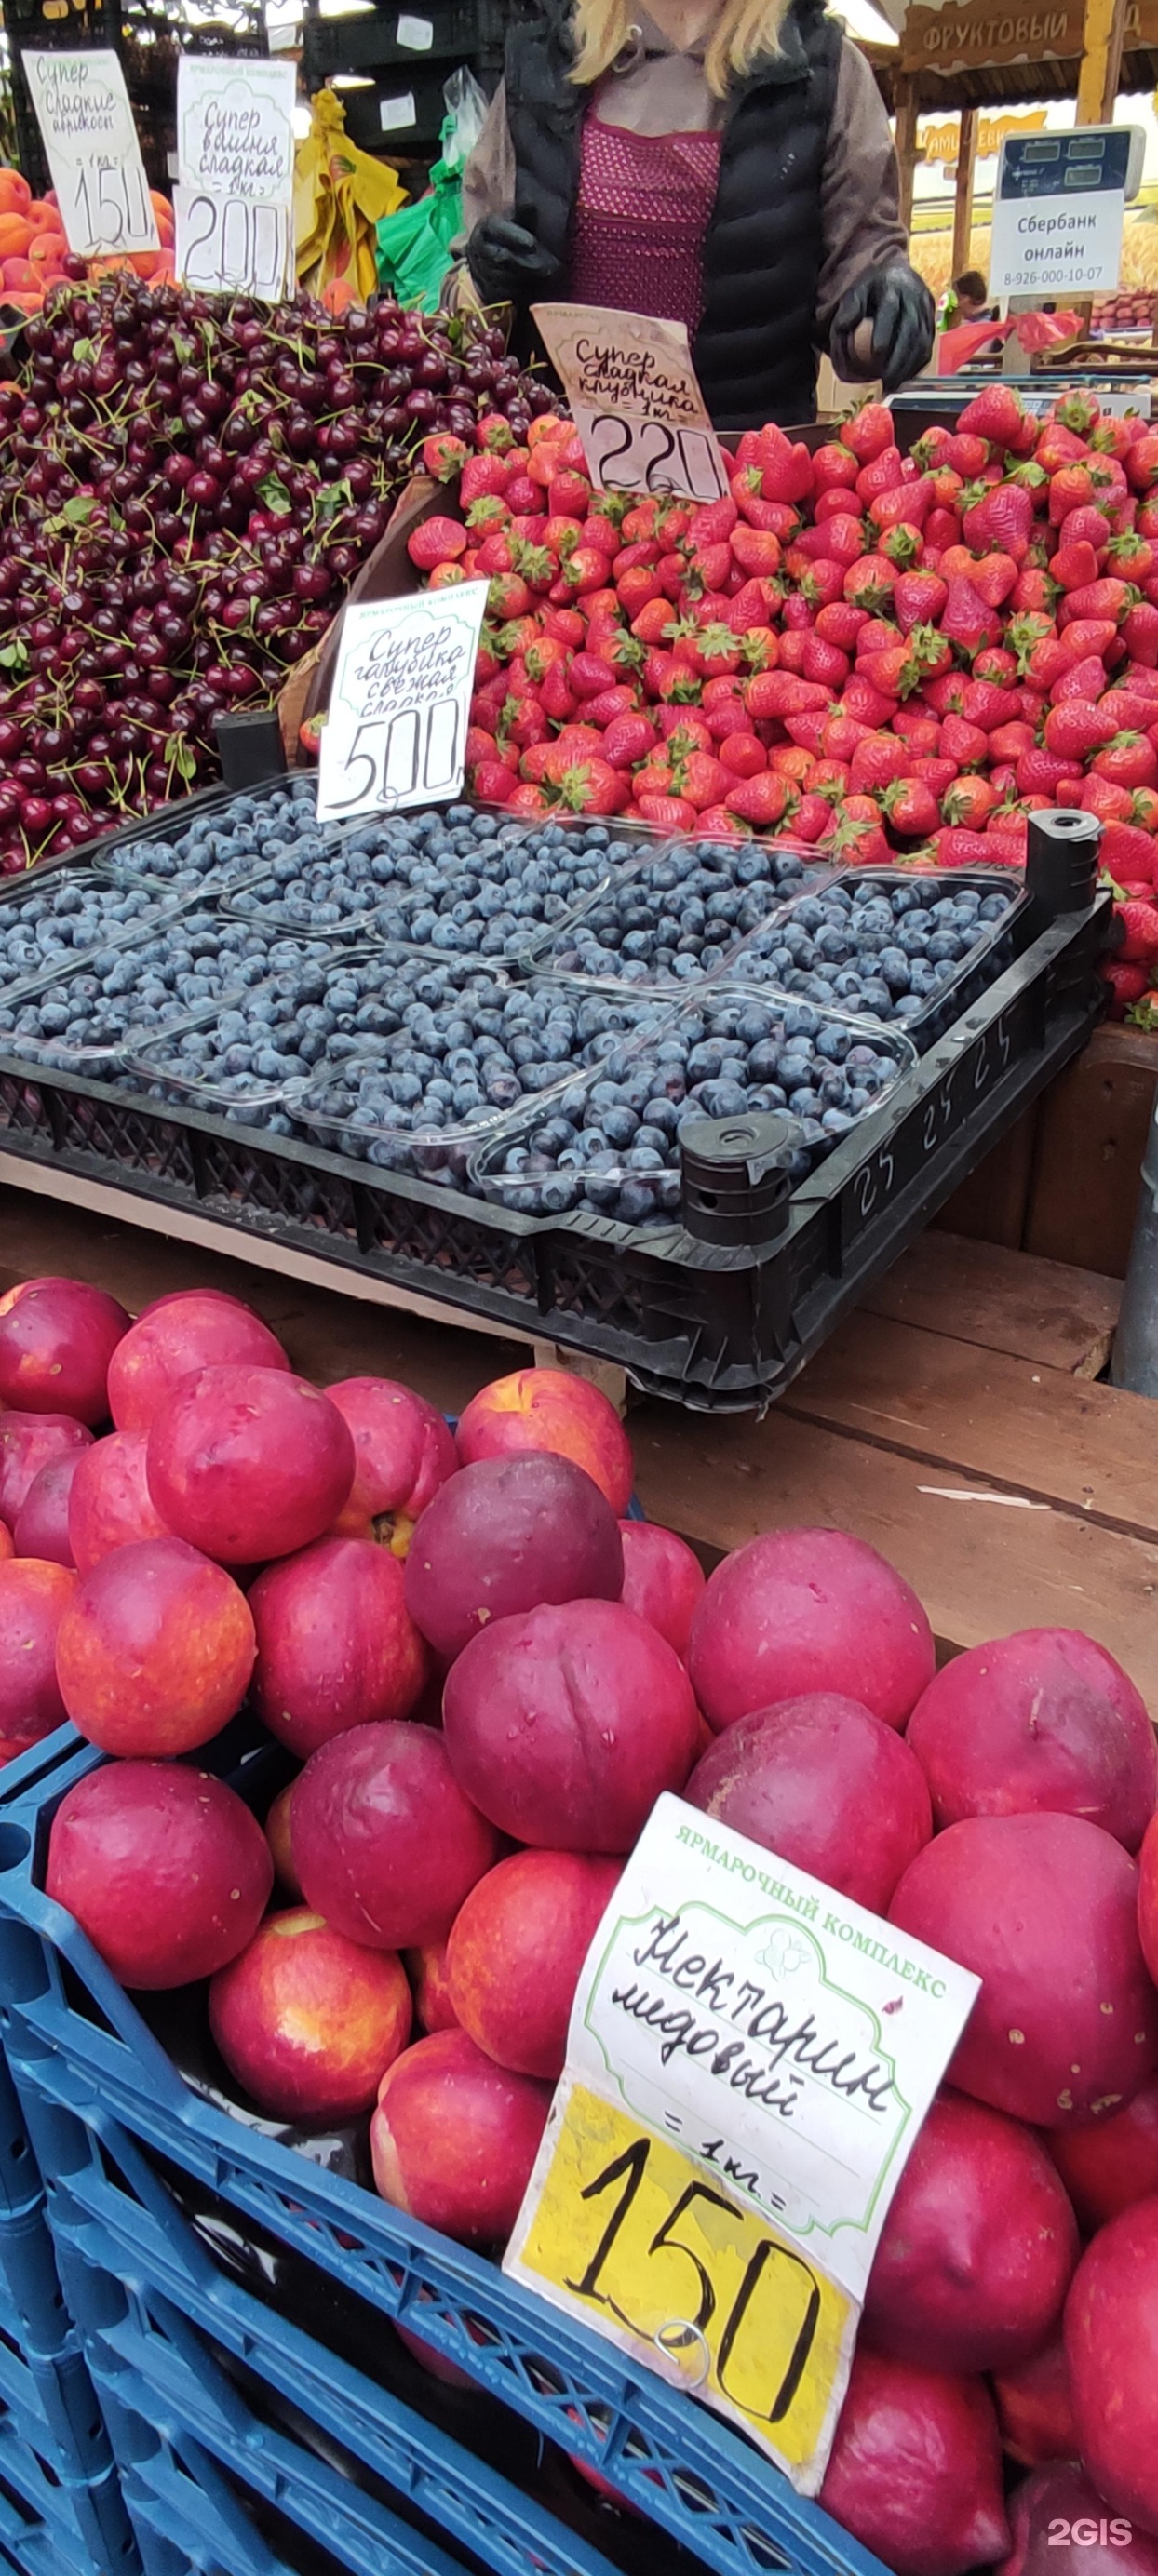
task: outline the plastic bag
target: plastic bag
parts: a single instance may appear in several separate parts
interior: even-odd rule
[[[393,167],[360,151],[345,134],[345,111],[332,91],[324,88],[312,98],[310,134],[296,147],[294,179],[294,211],[298,284],[320,294],[338,310],[350,302],[365,303],[377,284],[374,226],[404,204],[406,194]]]
[[[461,173],[479,138],[487,111],[486,96],[469,68],[464,66],[457,69],[445,83],[443,92],[448,117],[441,130],[442,159],[452,171]]]
[[[440,137],[440,157],[431,167],[429,192],[415,204],[388,215],[377,226],[378,279],[381,290],[394,294],[400,304],[431,313],[437,309],[444,279],[452,263],[451,247],[462,225],[461,175],[480,133],[488,106],[483,92],[470,70],[461,66],[446,81],[443,94],[447,110]]]
[[[387,216],[377,227],[377,265],[380,290],[393,294],[401,305],[427,312],[437,311],[443,280],[452,263],[451,245],[462,226],[461,172],[444,155],[431,167],[429,192],[417,202]],[[444,141],[451,123],[449,117],[442,130]]]

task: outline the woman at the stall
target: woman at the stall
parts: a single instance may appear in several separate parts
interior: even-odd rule
[[[898,385],[926,364],[935,332],[932,296],[908,262],[890,127],[869,64],[818,0],[647,0],[542,0],[539,17],[508,32],[505,75],[463,179],[468,269],[485,303],[512,302],[522,332],[532,302],[560,299],[684,320],[707,405],[719,428],[807,422],[814,416],[818,353],[828,352],[839,377]]]

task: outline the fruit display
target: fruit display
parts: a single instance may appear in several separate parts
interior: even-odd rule
[[[467,442],[522,436],[545,397],[505,355],[501,334],[483,322],[408,315],[390,301],[335,317],[306,296],[270,308],[245,297],[215,298],[136,274],[136,254],[128,267],[55,285],[25,326],[12,371],[0,384],[0,661],[5,683],[0,726],[0,874],[87,841],[125,815],[142,814],[216,775],[215,719],[272,702],[289,670],[319,641],[357,572],[379,541],[421,435],[440,427]]]
[[[655,855],[602,822],[522,824],[460,805],[359,827],[327,855],[311,781],[226,800],[180,833],[121,844],[108,869],[52,872],[0,902],[0,1042],[13,1056],[59,1070],[113,1076],[120,1087],[311,1142],[535,1216],[583,1211],[633,1227],[669,1220],[681,1207],[681,1138],[687,1121],[781,1110],[796,1122],[787,1147],[791,1181],[800,1182],[892,1094],[916,1058],[1012,958],[1020,895],[990,872],[898,882],[868,871],[826,888],[796,852],[693,840]],[[647,963],[628,929],[618,951],[581,945],[589,919],[607,942],[609,910],[632,922],[640,886],[660,888],[679,946]]]
[[[1158,442],[1141,418],[1102,418],[1093,392],[1064,393],[1040,420],[998,382],[901,453],[891,410],[869,400],[813,450],[775,426],[744,433],[727,461],[731,490],[714,503],[595,493],[577,436],[547,414],[531,424],[524,451],[473,456],[437,436],[423,447],[427,472],[448,482],[447,502],[412,528],[408,552],[419,577],[440,585],[487,575],[492,597],[477,667],[467,774],[476,796],[521,816],[562,810],[642,819],[669,832],[767,836],[864,865],[1017,868],[1024,864],[1028,815],[1046,804],[1078,805],[1104,821],[1103,865],[1120,895],[1118,951],[1109,973],[1117,1016],[1147,1001],[1158,957],[1154,858],[1158,795]],[[637,926],[665,945],[646,913]]]
[[[530,1367],[481,1389],[453,1430],[404,1384],[364,1377],[315,1388],[261,1321],[221,1291],[181,1291],[131,1319],[95,1288],[47,1279],[27,1284],[0,1313],[0,1361],[23,1407],[0,1417],[0,1479],[22,1519],[36,1502],[63,1555],[0,1560],[0,1626],[8,1667],[27,1656],[27,1694],[5,1752],[36,1742],[65,1712],[106,1758],[69,1788],[51,1820],[43,1882],[130,1990],[191,1988],[235,2114],[300,2138],[337,2123],[361,2140],[380,2196],[463,2245],[494,2256],[515,2222],[565,2056],[568,2016],[585,1954],[656,1796],[669,1789],[978,1973],[981,1990],[888,2210],[820,2501],[899,2576],[949,2576],[1036,2560],[1044,2498],[1075,2495],[1098,2523],[1127,2517],[1147,2572],[1158,2535],[1155,2315],[1158,2307],[1158,1750],[1138,1693],[1107,1650],[1076,1632],[1042,1628],[973,1648],[940,1670],[921,1601],[872,1546],[838,1529],[773,1529],[726,1555],[708,1577],[677,1534],[630,1519],[631,1443],[612,1405],[588,1380]],[[244,1708],[246,1760],[206,1749]],[[66,1315],[75,1362],[59,1406],[58,1332]]]

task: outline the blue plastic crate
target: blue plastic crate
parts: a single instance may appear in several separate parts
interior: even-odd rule
[[[466,2548],[499,2576],[615,2576],[605,2556],[514,2483],[494,2462],[495,2432],[489,2434],[490,2461],[486,2463],[386,2386],[381,2367],[373,2378],[328,2348],[275,2306],[261,2302],[225,2274],[142,2151],[116,2123],[105,2122],[99,2135],[55,2103],[36,2101],[37,2078],[24,2078],[43,2152],[56,2173],[51,2208],[61,2270],[121,2460],[116,2404],[126,2367],[137,2370],[150,2388],[149,2423],[168,2423],[164,2410],[226,2465],[248,2475],[263,2446],[262,2429],[211,2353],[208,2340],[261,2383],[279,2419],[272,2473],[288,2493],[285,2432],[308,2427],[307,2451],[317,2441],[331,2463],[366,2471],[434,2524],[450,2546]],[[375,2509],[340,2486],[345,2509],[327,2522],[328,2545],[344,2563],[361,2570],[365,2553],[364,2513]],[[436,2407],[441,2392],[380,2327],[379,2341],[396,2349],[401,2374]],[[537,2459],[542,2447],[508,2416],[524,2465]]]
[[[62,1795],[104,1758],[65,1735],[22,1797],[0,1814],[0,2023],[12,2071],[25,2100],[68,2108],[98,2138],[116,2122],[328,2280],[406,2325],[539,2431],[596,2468],[645,2515],[722,2576],[764,2576],[771,2566],[790,2576],[881,2576],[880,2564],[719,2418],[509,2280],[495,2267],[203,2099],[189,2087],[72,1918],[43,1894],[41,1883],[50,1820]],[[260,1806],[277,1751],[255,1726],[238,1723],[197,1757]],[[68,2183],[69,2164],[47,2156],[34,2131],[43,2171]]]
[[[30,2576],[138,2576],[139,2552],[125,2509],[115,2469],[110,2468],[101,2479],[64,2482],[53,2471],[30,2435],[36,2431],[19,2409],[0,2402],[0,2543]]]

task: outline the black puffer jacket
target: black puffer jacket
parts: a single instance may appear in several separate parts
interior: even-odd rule
[[[692,353],[710,414],[720,428],[808,422],[815,415],[816,359],[813,342],[816,295],[824,249],[820,194],[842,42],[841,28],[825,14],[824,0],[794,0],[783,26],[780,53],[766,59],[730,94],[722,136],[717,193],[704,247],[704,309]],[[547,0],[540,21],[510,30],[506,51],[506,104],[516,166],[514,217],[559,264],[559,283],[549,291],[565,297],[570,236],[579,180],[582,122],[592,93],[571,84],[570,12],[563,0]]]

